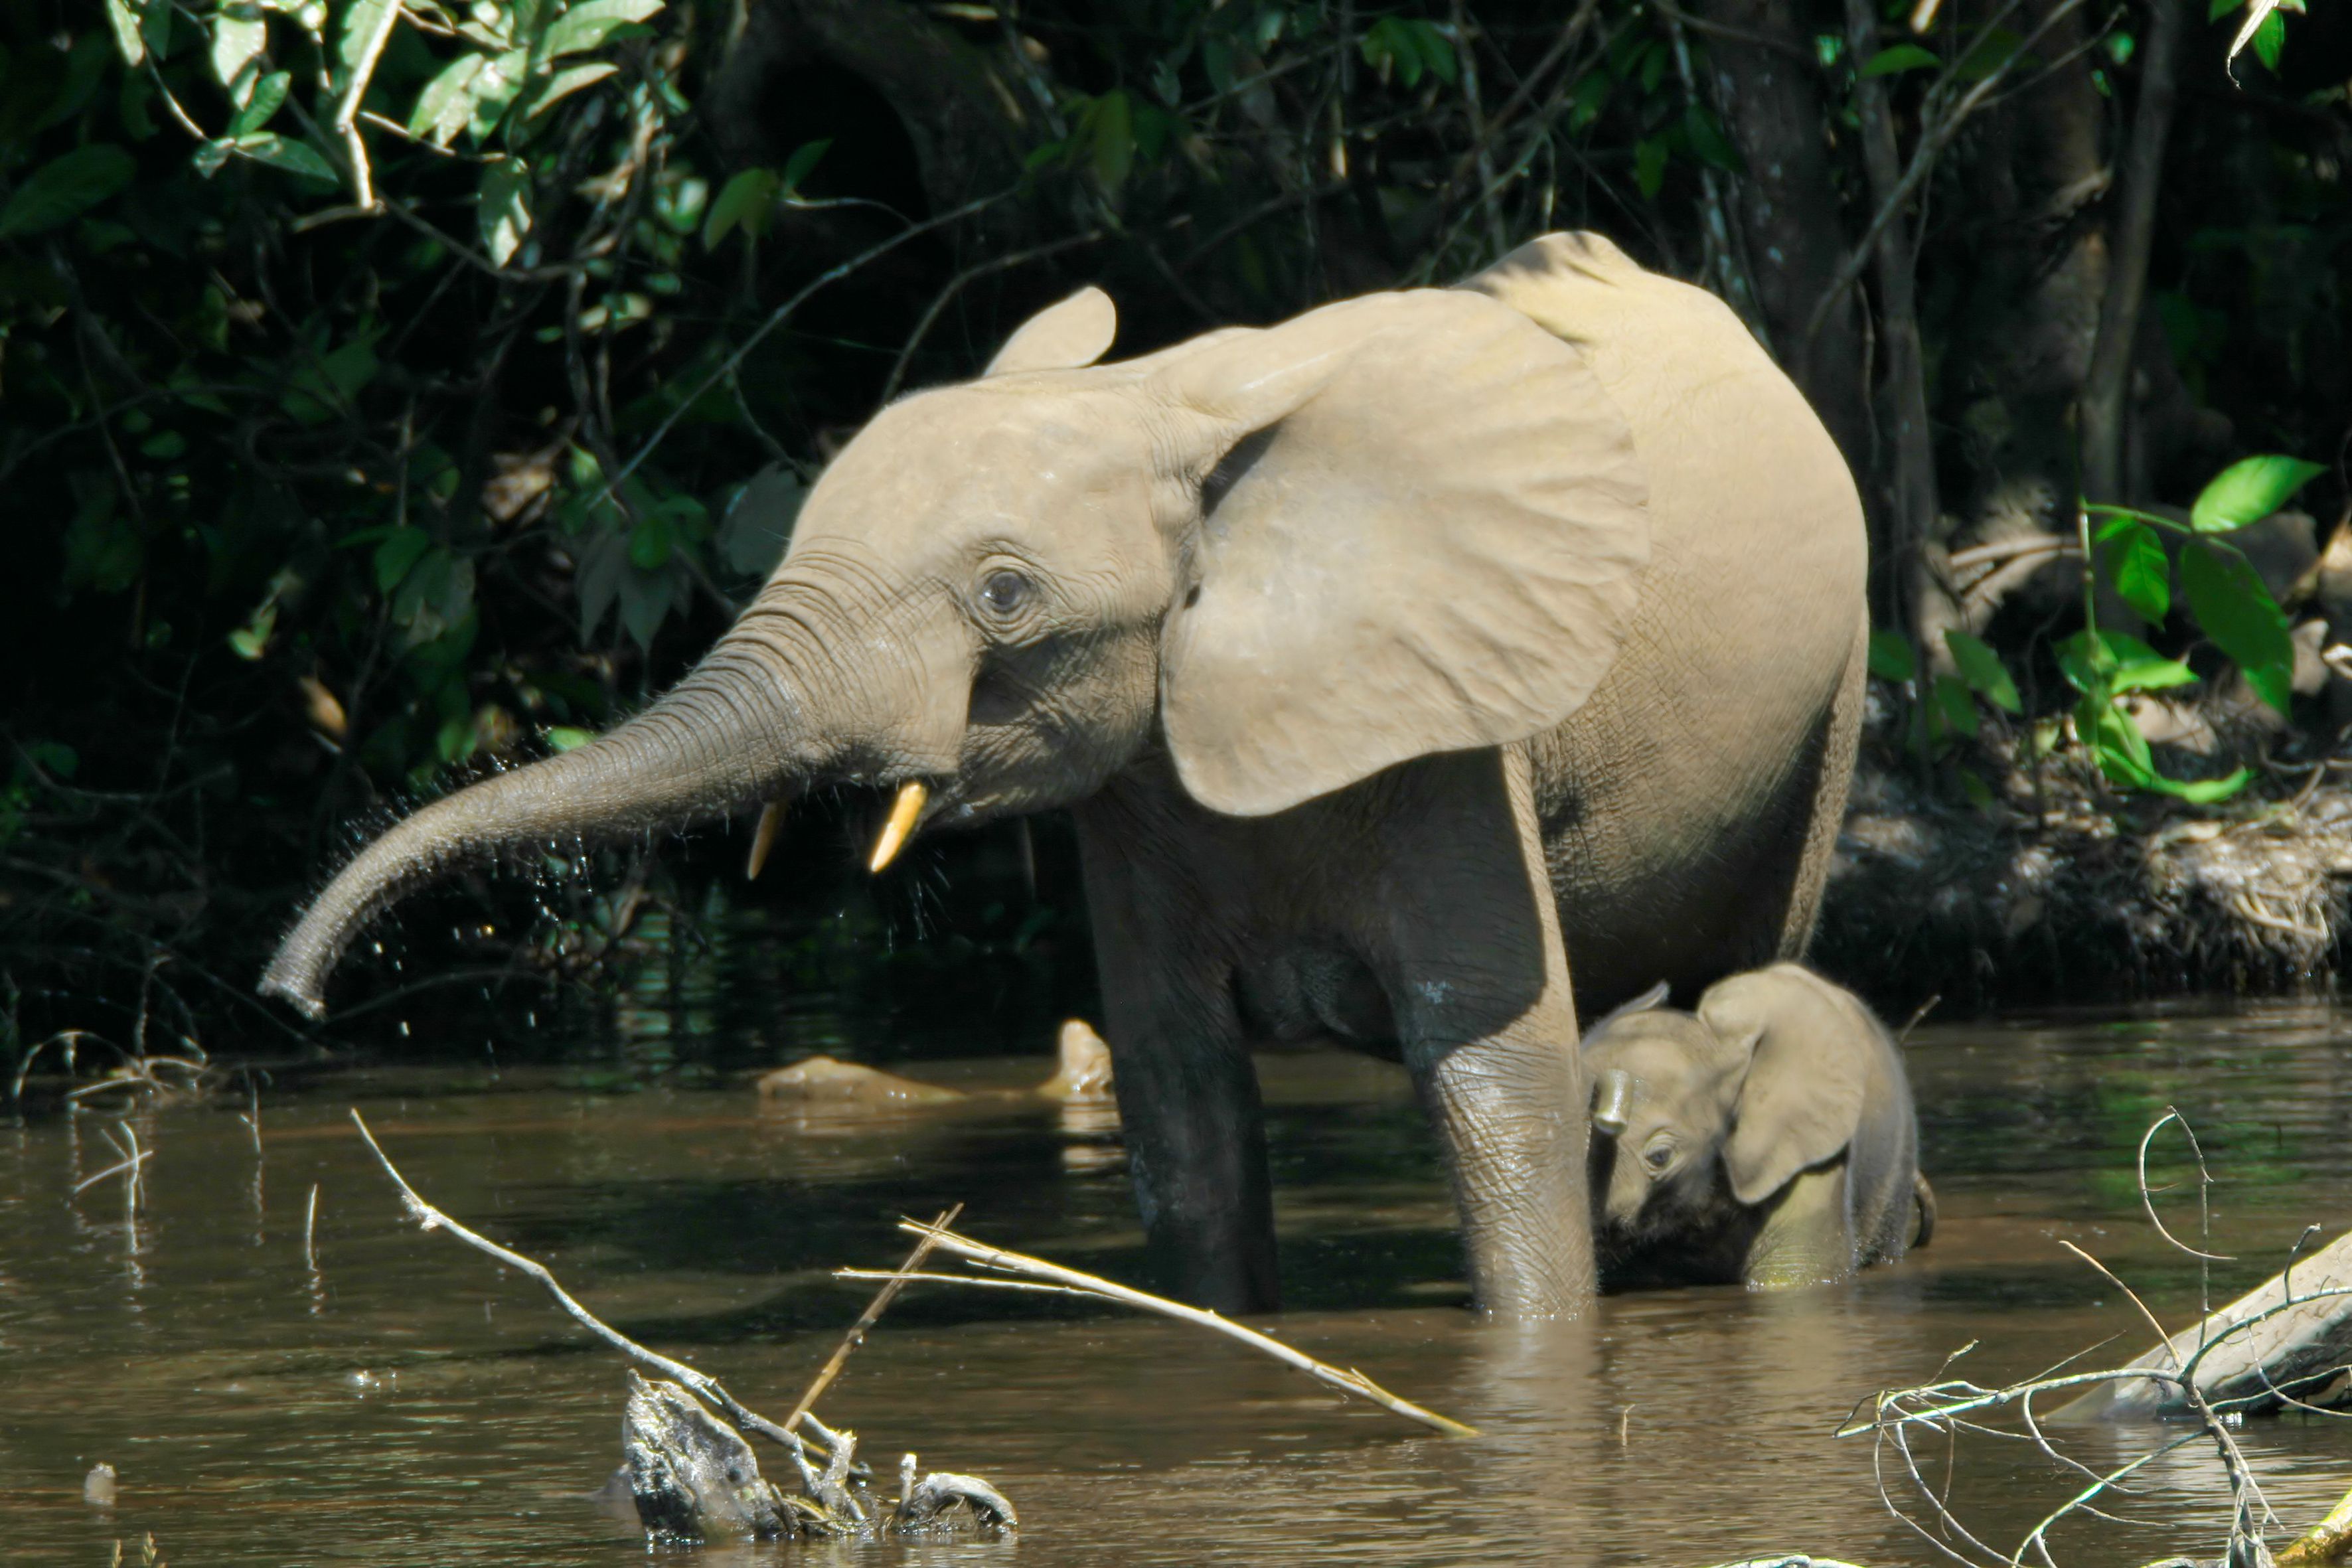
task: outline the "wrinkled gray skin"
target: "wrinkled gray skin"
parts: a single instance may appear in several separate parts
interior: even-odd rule
[[[1115,331],[1110,301],[1089,289],[1032,320],[978,382],[916,395],[884,410],[836,458],[810,494],[784,560],[734,629],[662,700],[592,744],[477,784],[421,810],[358,856],[288,935],[264,986],[318,1015],[329,968],[367,917],[461,858],[556,837],[651,828],[784,801],[818,784],[927,784],[926,826],[1058,807],[1075,809],[1136,1194],[1162,1279],[1190,1300],[1233,1311],[1276,1305],[1275,1237],[1254,1046],[1323,1034],[1402,1058],[1448,1151],[1475,1294],[1494,1313],[1535,1318],[1574,1309],[1594,1287],[1570,962],[1584,1005],[1598,1011],[1663,974],[1691,985],[1802,947],[1849,781],[1863,672],[1864,532],[1850,475],[1808,406],[1719,301],[1635,267],[1601,238],[1550,236],[1457,289],[1369,295],[1266,329],[1217,332],[1143,359],[1095,366]]]
[[[1782,963],[1721,980],[1701,996],[1696,1015],[1659,1005],[1663,988],[1601,1021],[1586,1038],[1583,1054],[1591,1086],[1593,1195],[1601,1279],[1609,1289],[1731,1281],[1772,1288],[1838,1279],[1870,1263],[1896,1261],[1932,1228],[1933,1201],[1917,1169],[1916,1114],[1897,1047],[1864,1003],[1797,963]]]

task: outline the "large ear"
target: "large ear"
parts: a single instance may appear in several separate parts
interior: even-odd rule
[[[1109,348],[1117,333],[1117,308],[1102,289],[1089,286],[1033,316],[1013,332],[989,364],[983,374],[992,375],[1013,372],[1080,368],[1093,363]]]
[[[1162,709],[1168,742],[1188,792],[1213,810],[1246,816],[1279,811],[1418,755],[1510,743],[1558,724],[1587,699],[1611,666],[1636,607],[1635,575],[1649,558],[1647,489],[1629,426],[1577,352],[1511,309],[1473,293],[1424,290],[1370,297],[1318,310],[1274,330],[1240,333],[1173,358],[1150,378],[1202,431],[1202,519],[1188,583],[1162,636]]]
[[[1744,1038],[1752,1043],[1722,1156],[1734,1195],[1742,1205],[1758,1205],[1806,1169],[1833,1158],[1849,1145],[1859,1128],[1865,1099],[1873,1033],[1843,1010],[1792,986],[1758,984],[1773,978],[1770,973],[1734,977],[1711,988],[1700,1000],[1698,1015],[1727,1044]]]

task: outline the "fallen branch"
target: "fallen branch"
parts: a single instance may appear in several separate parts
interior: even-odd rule
[[[918,1279],[970,1285],[1005,1287],[1063,1292],[1111,1301],[1186,1321],[1222,1333],[1293,1367],[1323,1383],[1451,1436],[1475,1436],[1477,1429],[1392,1394],[1358,1370],[1335,1368],[1266,1335],[1209,1310],[1194,1308],[1035,1258],[987,1246],[940,1226],[902,1219],[899,1229],[929,1239],[935,1247],[976,1267],[1024,1277],[1043,1285],[949,1274],[915,1274],[910,1268],[895,1277],[870,1270],[837,1269],[836,1279]]]
[[[606,1325],[569,1293],[544,1266],[472,1231],[425,1200],[410,1185],[383,1150],[355,1108],[350,1118],[388,1175],[401,1192],[407,1211],[425,1230],[442,1229],[467,1245],[538,1281],[566,1313],[597,1337],[632,1359],[655,1369],[723,1411],[739,1429],[763,1436],[800,1456],[803,1441],[791,1430],[751,1411],[708,1374],[642,1345]],[[838,1440],[803,1413],[830,1451]]]

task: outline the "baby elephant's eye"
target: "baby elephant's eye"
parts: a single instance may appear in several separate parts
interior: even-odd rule
[[[1010,616],[1024,607],[1035,592],[1030,580],[1017,571],[1001,569],[990,573],[982,581],[980,591],[981,601],[992,614],[1000,616]]]
[[[1671,1143],[1664,1142],[1651,1145],[1643,1152],[1643,1160],[1653,1173],[1662,1173],[1672,1162],[1675,1151]]]

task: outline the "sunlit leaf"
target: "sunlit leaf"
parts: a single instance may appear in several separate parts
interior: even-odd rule
[[[1960,677],[1969,689],[2006,712],[2021,712],[2021,702],[2013,680],[1996,652],[1981,639],[1961,629],[1947,629],[1943,634]]]
[[[478,227],[484,246],[493,262],[502,267],[510,260],[529,233],[532,220],[530,205],[532,190],[530,170],[520,157],[509,156],[493,159],[484,169],[478,197]]]
[[[468,53],[450,64],[429,82],[413,107],[408,122],[410,132],[446,148],[467,125],[472,113],[472,86],[487,64],[485,56]]]
[[[1869,672],[1878,679],[1900,682],[1910,681],[1916,673],[1916,661],[1911,643],[1904,634],[1891,630],[1877,630],[1871,634],[1868,647]]]
[[[247,0],[231,0],[220,6],[213,26],[210,58],[215,79],[225,88],[234,89],[249,66],[268,48],[268,26],[260,7]]]
[[[540,42],[540,58],[551,58],[597,48],[621,27],[648,19],[663,9],[663,0],[583,0],[550,25]]]
[[[341,68],[340,83],[348,83],[352,73],[357,69],[386,14],[396,10],[399,0],[353,0],[337,37],[337,58]]]
[[[2325,471],[2320,465],[2285,456],[2265,455],[2246,458],[2231,465],[2207,485],[2195,500],[2191,515],[2191,526],[2200,533],[2223,532],[2241,528],[2273,514],[2311,479]]]
[[[2249,685],[2263,700],[2283,714],[2290,710],[2294,647],[2286,619],[2261,578],[2242,552],[2196,539],[2183,547],[2180,562],[2180,584],[2188,605],[2204,634],[2242,668]]]
[[[1877,78],[1921,68],[1939,68],[1942,62],[1935,54],[1916,44],[1900,43],[1876,53],[1863,66],[1858,74],[1863,79]]]
[[[140,16],[125,0],[105,0],[106,15],[119,50],[127,65],[135,68],[143,64],[147,54]],[[163,0],[151,0],[160,6]]]
[[[587,744],[595,738],[593,733],[587,730],[565,726],[550,726],[543,732],[545,741],[551,750],[557,752],[569,752]]]
[[[2160,626],[2170,613],[2170,563],[2155,530],[2135,520],[2122,519],[2103,531],[2109,544],[2104,561],[2118,595],[2148,623]]]
[[[136,167],[130,153],[117,145],[100,142],[81,146],[39,167],[22,183],[0,210],[0,237],[40,233],[61,225],[121,191],[131,181]]]
[[[562,100],[616,73],[618,67],[609,62],[594,62],[567,68],[550,77],[532,97],[525,114],[525,119],[536,119]]]

